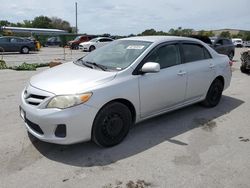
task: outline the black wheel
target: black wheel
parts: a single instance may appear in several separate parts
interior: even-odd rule
[[[97,144],[104,147],[110,147],[118,144],[125,138],[128,133],[129,130],[132,123],[132,116],[130,111],[127,106],[118,102],[114,102],[107,105],[102,108],[98,113],[94,121],[92,131],[92,140]]]
[[[90,46],[89,50],[90,52],[96,49],[95,46]]]
[[[242,73],[247,73],[246,67],[242,65],[241,65],[240,69]]]
[[[29,48],[25,46],[21,48],[21,53],[24,54],[28,54],[29,52]]]
[[[72,44],[71,47],[72,50],[77,50],[78,49],[78,45],[76,44]]]
[[[214,80],[210,87],[208,91],[205,99],[202,103],[202,105],[206,107],[211,107],[209,108],[217,106],[220,101],[222,94],[224,86],[221,80],[217,79],[215,80]]]
[[[234,52],[232,50],[228,55],[229,59],[232,61],[234,56]]]

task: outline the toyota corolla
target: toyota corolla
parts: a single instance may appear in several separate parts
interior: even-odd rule
[[[20,113],[25,123],[27,130],[34,136],[43,141],[60,144],[71,144],[91,140],[100,145],[106,147],[113,146],[121,142],[127,135],[131,126],[140,121],[199,102],[207,107],[215,107],[220,101],[223,90],[229,87],[231,79],[231,62],[227,56],[219,54],[207,45],[199,40],[189,38],[168,36],[150,36],[146,37],[136,37],[121,39],[110,43],[73,62],[66,63],[47,70],[32,77],[21,95]]]

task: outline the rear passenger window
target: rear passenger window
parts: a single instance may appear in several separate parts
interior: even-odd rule
[[[175,45],[165,45],[167,46],[163,46],[157,49],[148,57],[146,61],[149,62],[156,62],[160,64],[161,69],[169,67],[180,64],[180,57],[179,48]]]
[[[211,58],[211,56],[207,50],[207,48],[206,50],[203,46],[196,44],[183,44],[182,47],[183,47],[184,59],[186,63],[196,61],[207,59]]]

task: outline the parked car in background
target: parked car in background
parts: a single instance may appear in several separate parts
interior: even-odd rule
[[[241,53],[241,65],[240,69],[242,73],[249,73],[250,71],[250,50],[247,50]]]
[[[72,49],[77,49],[79,48],[79,44],[83,42],[86,42],[94,38],[94,36],[84,35],[82,36],[78,36],[73,40],[68,42],[68,46]]]
[[[51,37],[49,38],[48,38],[46,43],[45,46],[62,46],[62,43],[60,37]]]
[[[232,41],[235,47],[243,47],[243,40],[239,38],[232,38]]]
[[[235,47],[231,40],[226,38],[216,37],[211,37],[196,35],[191,35],[193,36],[189,36],[189,37],[198,39],[204,42],[209,45],[216,51],[221,54],[227,55],[230,59],[230,60],[234,60],[233,59],[235,52]]]
[[[0,51],[7,52],[19,52],[24,54],[28,54],[30,51],[34,51],[36,50],[36,46],[35,41],[25,38],[9,36],[7,37],[0,37]]]
[[[91,140],[100,146],[109,147],[118,144],[125,138],[133,124],[158,115],[196,103],[200,102],[207,107],[214,107],[219,104],[223,90],[229,87],[232,75],[229,57],[219,54],[202,41],[190,38],[167,36],[147,36],[126,38],[114,41],[100,48],[73,62],[66,63],[33,76],[21,94],[20,114],[24,120],[27,130],[34,136],[43,141],[60,144],[71,144]]]
[[[215,41],[213,42],[212,42],[212,46],[218,53],[227,55],[228,56],[230,60],[234,60],[233,59],[235,52],[235,47],[233,43],[232,44],[232,40],[226,38],[216,37],[211,37],[212,41]]]
[[[84,51],[88,51],[90,52],[107,44],[113,41],[113,39],[112,38],[104,37],[99,37],[95,38],[87,42],[80,43],[79,48],[80,49]]]
[[[243,44],[244,47],[250,47],[250,41],[244,41]]]

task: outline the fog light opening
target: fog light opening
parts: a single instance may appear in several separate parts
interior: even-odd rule
[[[66,125],[64,124],[61,124],[57,125],[57,127],[55,131],[55,136],[58,137],[62,138],[66,137]]]

